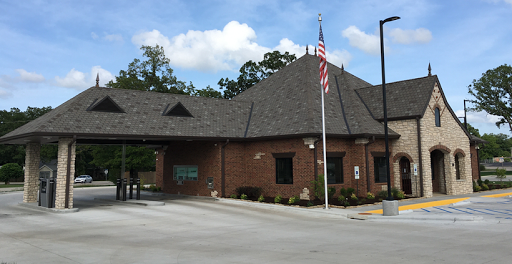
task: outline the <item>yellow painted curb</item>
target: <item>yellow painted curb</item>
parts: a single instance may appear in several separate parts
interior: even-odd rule
[[[501,197],[508,196],[512,195],[512,193],[504,193],[500,194],[490,195],[480,196],[482,197],[493,198],[497,198]]]
[[[421,203],[409,205],[399,206],[399,211],[412,210],[430,207],[447,205],[463,201],[469,199],[469,197],[464,198],[452,199]],[[379,209],[379,210],[368,211],[365,213],[382,214],[383,214],[383,209]]]

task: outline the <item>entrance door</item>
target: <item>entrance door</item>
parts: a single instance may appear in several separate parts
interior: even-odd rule
[[[399,164],[400,166],[401,181],[402,185],[402,190],[403,190],[405,194],[412,194],[412,183],[410,169],[410,162],[407,158],[403,157],[402,157]]]
[[[440,192],[441,190],[441,184],[443,181],[444,177],[444,155],[441,151],[437,150],[435,150],[431,152],[431,164],[432,180],[432,184],[433,192]]]

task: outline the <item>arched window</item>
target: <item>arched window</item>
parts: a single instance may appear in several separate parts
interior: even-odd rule
[[[435,123],[436,127],[440,127],[441,126],[440,111],[438,107],[436,107],[435,110]]]

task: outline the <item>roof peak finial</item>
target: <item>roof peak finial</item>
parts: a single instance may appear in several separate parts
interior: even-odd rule
[[[96,87],[99,87],[99,71],[97,74],[96,83]]]
[[[341,70],[341,74],[345,73],[344,72],[344,66],[342,62]]]
[[[431,66],[429,61],[428,72],[428,76],[432,76],[431,71]]]
[[[308,52],[308,45],[306,45],[306,54],[310,54]]]
[[[317,51],[316,46],[314,50],[314,55],[317,56]]]

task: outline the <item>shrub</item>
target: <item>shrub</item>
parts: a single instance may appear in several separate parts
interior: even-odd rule
[[[504,162],[511,162],[511,159],[509,158],[504,158]]]
[[[490,182],[487,178],[485,181],[484,179],[484,184],[489,185]]]
[[[306,207],[309,207],[314,205],[311,201],[308,201],[307,205],[306,203]]]
[[[482,186],[483,183],[480,178],[479,180],[478,178],[477,182],[479,186]]]
[[[282,196],[281,195],[277,195],[274,199],[275,204],[276,203],[280,203],[282,199]]]
[[[477,183],[478,182],[473,181],[473,192],[478,192],[482,189],[481,188]]]
[[[405,195],[403,191],[399,191],[398,193],[397,191],[396,198],[399,199],[404,199],[405,197]]]
[[[353,192],[350,197],[351,200],[357,201],[358,199],[358,198]]]
[[[314,193],[315,197],[316,197],[322,200],[326,198],[324,198],[325,193],[324,186],[324,176],[325,175],[321,174],[319,176],[318,174],[318,179],[311,182],[312,186],[313,187],[311,187]]]
[[[263,202],[265,200],[263,196],[264,195],[260,195],[258,199],[259,202]]]
[[[238,198],[236,194],[232,194],[230,197],[230,198],[235,199],[237,199]]]
[[[336,192],[336,188],[334,187],[328,187],[328,199],[332,199],[333,197]]]
[[[379,191],[378,196],[379,198],[383,199],[387,198],[388,194],[389,193],[385,190],[381,190],[383,191]]]
[[[398,188],[394,187],[392,187],[391,192],[392,196],[396,198],[398,195],[398,194],[400,191]]]
[[[501,169],[497,168],[496,170],[496,174],[497,178],[501,179],[499,180],[501,181],[506,178],[506,171],[505,169]]]
[[[489,190],[489,188],[487,184],[483,183],[481,187],[483,189],[481,190],[487,191],[485,190]]]
[[[300,199],[298,196],[292,196],[294,197],[290,197],[288,201],[288,204],[291,205],[298,202]]]
[[[346,199],[344,195],[340,195],[339,197],[338,195],[338,201],[342,201],[346,200]]]
[[[256,199],[257,198],[261,195],[262,189],[259,187],[246,186],[243,186],[236,188],[236,191],[239,197],[240,196],[243,194],[246,194],[248,198],[252,198]]]
[[[373,193],[369,192],[367,194],[367,199],[375,199],[375,197]]]
[[[366,200],[364,197],[362,200],[361,198],[360,204],[363,204],[367,201]]]
[[[486,169],[487,168],[483,165],[480,165],[479,168],[480,171],[485,171]]]
[[[345,200],[344,205],[346,207],[350,206],[350,204],[347,200],[346,202]]]
[[[4,184],[9,184],[10,179],[22,177],[24,174],[23,169],[19,164],[15,163],[7,163],[0,168],[0,181],[2,181],[6,183]]]
[[[247,200],[248,198],[249,197],[245,194],[241,194],[240,198],[243,200]]]
[[[340,190],[340,195],[346,197],[348,196],[348,192],[347,191],[343,186]]]
[[[352,195],[354,192],[355,191],[354,188],[347,188],[347,196],[352,196]]]

